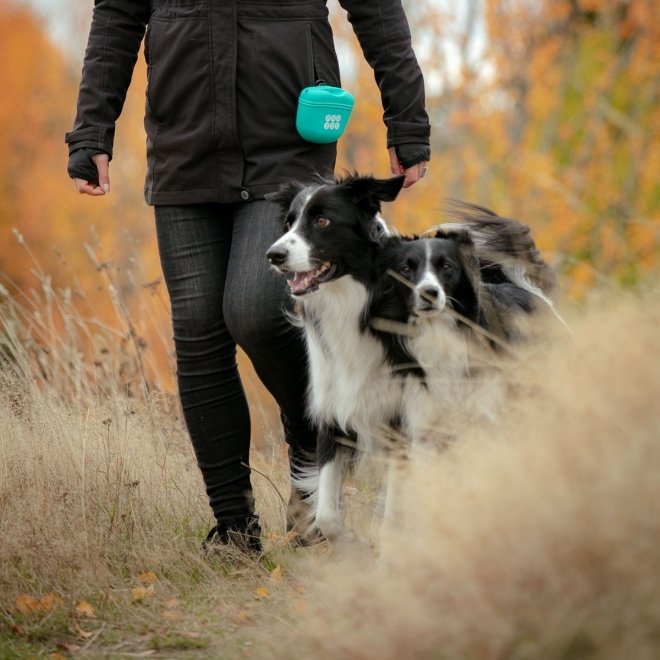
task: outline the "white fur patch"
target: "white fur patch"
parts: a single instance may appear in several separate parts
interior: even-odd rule
[[[297,232],[298,222],[294,226],[272,245],[270,249],[274,249],[278,250],[284,248],[287,252],[287,260],[279,266],[286,271],[301,272],[311,271],[314,267],[310,262],[311,252],[311,245]]]
[[[403,395],[403,416],[406,431],[415,446],[430,438],[460,434],[466,423],[494,419],[501,404],[505,390],[499,369],[483,368],[478,376],[470,372],[470,344],[467,336],[459,331],[454,320],[446,314],[417,321],[418,335],[406,339],[408,349],[426,374],[425,383],[410,375],[406,380]]]
[[[368,332],[361,330],[360,323],[365,308],[368,303],[368,294],[366,288],[350,276],[345,276],[321,285],[319,291],[309,294],[304,300],[306,338],[308,349],[311,380],[309,406],[313,419],[318,422],[336,424],[346,431],[351,429],[358,433],[359,450],[369,451],[379,430],[390,422],[398,413],[401,398],[401,384],[392,378],[383,345]]]

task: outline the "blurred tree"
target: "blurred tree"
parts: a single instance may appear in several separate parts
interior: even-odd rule
[[[401,230],[419,230],[442,220],[443,197],[461,197],[530,223],[542,249],[551,254],[566,276],[569,293],[579,295],[597,280],[633,284],[656,265],[659,247],[658,127],[660,118],[660,50],[660,29],[653,19],[653,0],[473,0],[463,3],[435,2],[405,3],[411,24],[414,44],[426,76],[428,108],[433,122],[433,158],[426,182],[404,193],[386,213]],[[358,53],[357,44],[337,20],[344,44],[353,52],[348,82],[356,87],[358,104],[353,124],[341,147],[340,160],[361,169],[386,174],[388,166],[383,154],[381,112],[373,78]]]
[[[166,320],[168,309],[156,280],[160,274],[153,229],[153,215],[144,202],[142,192],[145,167],[145,142],[142,126],[145,68],[142,62],[135,72],[136,83],[127,100],[121,120],[111,170],[112,193],[104,198],[82,198],[66,174],[67,156],[64,134],[72,125],[79,78],[80,61],[74,68],[48,38],[44,26],[31,11],[12,2],[5,2],[0,7],[0,60],[13,63],[0,69],[0,122],[4,129],[0,133],[0,283],[10,289],[15,286],[27,291],[48,279],[48,285],[72,287],[78,309],[102,323],[115,323],[123,334],[144,337],[156,350],[158,361],[163,362],[169,350],[169,331],[165,338],[151,321],[155,313]]]

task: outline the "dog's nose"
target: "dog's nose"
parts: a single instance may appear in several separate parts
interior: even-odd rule
[[[426,299],[426,300],[431,302],[437,300],[439,296],[439,290],[434,287],[423,287],[420,293],[422,298]]]
[[[288,257],[288,250],[283,247],[272,247],[267,251],[266,255],[271,264],[275,266],[279,266],[285,263]]]

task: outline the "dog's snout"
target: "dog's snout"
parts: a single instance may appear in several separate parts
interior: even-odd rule
[[[279,266],[283,265],[286,261],[288,257],[288,250],[281,246],[273,246],[267,251],[266,255],[270,263],[274,266]]]
[[[422,288],[420,292],[421,296],[428,301],[436,301],[439,297],[439,289],[436,287],[427,286]]]

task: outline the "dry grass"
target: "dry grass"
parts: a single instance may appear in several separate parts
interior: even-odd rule
[[[267,531],[268,556],[260,563],[199,556],[199,542],[210,521],[203,490],[175,404],[156,388],[129,387],[110,367],[103,378],[87,374],[83,346],[92,341],[109,346],[108,364],[125,364],[123,373],[141,373],[134,346],[116,340],[72,314],[72,324],[80,331],[60,350],[40,336],[41,351],[34,350],[35,310],[45,319],[46,301],[33,296],[31,304],[5,298],[0,312],[5,360],[0,372],[0,658],[38,657],[53,653],[92,658],[154,653],[159,657],[406,658],[656,658],[660,649],[660,431],[658,344],[660,301],[654,291],[635,296],[609,295],[573,313],[574,340],[560,342],[526,365],[521,396],[497,435],[473,428],[464,441],[439,456],[428,456],[410,482],[406,527],[383,536],[378,558],[335,555],[324,547],[295,552],[283,542],[283,507],[269,480],[254,474],[259,508]],[[281,444],[272,437],[253,462],[286,495],[285,457]],[[364,536],[372,535],[368,510],[374,492],[371,484],[359,485],[350,505],[353,523]],[[95,617],[86,617],[75,610],[85,600],[93,606]]]
[[[298,657],[403,658],[656,658],[660,650],[660,409],[656,403],[660,388],[660,305],[657,295],[638,299],[616,300],[576,315],[574,342],[559,343],[526,368],[525,393],[515,405],[495,437],[473,428],[464,442],[439,456],[428,456],[409,483],[407,527],[385,537],[379,563],[359,564],[346,560],[320,569],[295,641]],[[294,639],[285,636],[281,648],[287,649]]]

